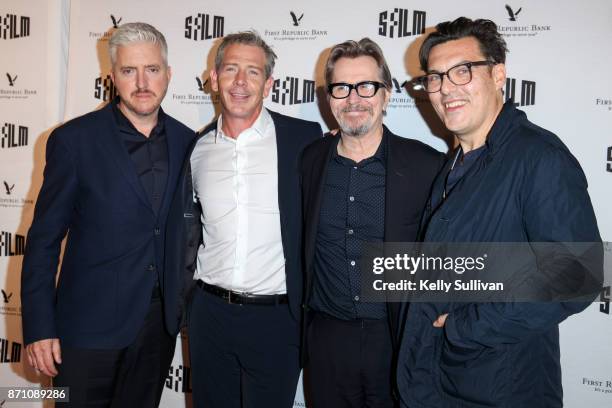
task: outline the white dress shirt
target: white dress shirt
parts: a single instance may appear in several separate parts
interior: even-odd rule
[[[286,293],[285,262],[282,243],[278,199],[278,175],[276,138],[274,124],[269,112],[264,108],[251,128],[246,129],[234,139],[222,134],[222,117],[218,118],[217,129],[209,132],[198,140],[191,157],[191,166],[195,201],[201,203],[202,213],[203,243],[198,250],[197,267],[194,278],[230,290],[262,295]]]

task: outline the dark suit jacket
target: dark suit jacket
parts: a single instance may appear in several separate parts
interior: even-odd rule
[[[156,216],[118,130],[112,108],[109,104],[102,109],[72,120],[53,131],[48,141],[43,185],[37,200],[33,222],[28,234],[23,264],[21,290],[24,342],[28,344],[41,339],[59,337],[63,345],[84,348],[116,349],[131,344],[141,327],[148,311],[157,272],[167,281],[163,268],[166,217],[187,148],[195,135],[193,131],[167,115],[165,127],[168,143],[168,179],[162,204]],[[56,287],[56,277],[61,241],[68,234],[59,280]],[[176,334],[176,322],[167,322],[171,333]],[[168,303],[165,297],[165,309],[176,309],[176,305]]]
[[[426,204],[434,178],[445,161],[444,155],[421,142],[396,136],[383,125],[387,146],[385,213],[384,242],[416,242],[421,216]],[[328,164],[332,156],[335,136],[327,135],[309,146],[304,151],[301,164],[304,222],[305,294],[305,309],[312,292],[314,259],[322,196],[325,184]],[[388,303],[388,314],[391,331],[395,340],[399,327],[399,303]],[[306,327],[304,327],[303,340],[305,340]],[[307,317],[305,326],[309,323]]]
[[[301,197],[298,160],[304,147],[318,138],[322,138],[322,130],[318,123],[292,118],[268,110],[275,125],[278,162],[278,193],[283,249],[286,262],[285,266],[287,291],[290,309],[296,321],[300,321],[303,286],[301,247],[302,226]],[[193,277],[196,266],[197,251],[202,240],[202,227],[200,222],[201,210],[199,204],[193,202],[193,191],[190,161],[191,154],[199,137],[198,137],[188,150],[177,193],[171,207],[171,217],[182,217],[185,222],[168,225],[167,235],[168,255],[166,259],[166,270],[172,270],[183,283],[181,290],[178,292],[183,306],[179,312],[184,312],[194,282]],[[216,120],[199,134],[201,136],[217,128]]]

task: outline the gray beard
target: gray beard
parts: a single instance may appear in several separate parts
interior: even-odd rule
[[[343,135],[354,137],[359,137],[365,135],[370,129],[371,128],[367,124],[363,124],[363,125],[355,127],[344,126],[340,125],[342,132]]]

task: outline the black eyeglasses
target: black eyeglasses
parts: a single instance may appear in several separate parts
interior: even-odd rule
[[[336,99],[343,99],[348,97],[354,88],[357,94],[357,95],[363,98],[370,98],[374,96],[380,88],[386,88],[383,83],[375,81],[363,81],[355,84],[351,84],[342,82],[338,83],[333,83],[328,85],[328,91],[331,96]]]
[[[429,73],[414,80],[415,84],[414,89],[419,90],[424,90],[429,93],[434,93],[440,91],[445,74],[450,82],[456,85],[465,85],[472,81],[472,67],[477,66],[484,66],[495,65],[496,63],[492,61],[475,61],[458,64],[452,67],[445,72],[439,73]]]

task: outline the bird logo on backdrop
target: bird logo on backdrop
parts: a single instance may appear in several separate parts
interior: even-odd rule
[[[522,7],[517,10],[516,12],[512,10],[512,9],[509,5],[505,5],[505,7],[508,13],[510,22],[511,21],[516,21],[516,19],[518,15],[522,9]]]
[[[206,86],[209,80],[207,78],[203,83],[200,77],[196,77],[196,79],[198,86],[198,90],[201,91],[205,91],[204,87]]]
[[[8,77],[9,85],[9,86],[13,87],[15,82],[17,78],[17,75],[14,76],[16,77],[10,77],[12,76],[8,73],[6,73],[7,79]]]
[[[4,182],[4,185],[6,190],[6,194],[9,195],[11,195],[11,193],[15,185],[14,183],[10,188],[8,184],[5,180]]]
[[[10,299],[11,298],[13,294],[12,292],[7,294],[3,288],[2,290],[1,290],[4,302],[5,303],[9,303]]]
[[[110,15],[113,25],[114,28],[118,28],[118,26],[122,20],[122,17],[119,18],[119,20],[115,20],[117,19],[113,16],[115,15]]]
[[[294,12],[292,10],[290,13],[293,21],[293,25],[295,26],[299,26],[300,24],[301,19],[302,19],[304,14],[302,12],[302,15],[298,18]]]

